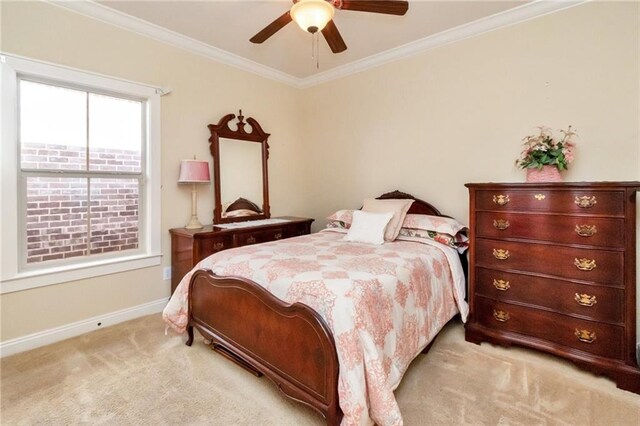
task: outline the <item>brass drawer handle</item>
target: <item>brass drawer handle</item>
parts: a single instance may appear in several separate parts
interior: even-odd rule
[[[596,333],[591,331],[575,329],[575,335],[578,339],[578,340],[582,342],[591,344],[592,343],[596,340]]]
[[[282,233],[277,233],[274,235],[274,239],[276,239],[277,240],[282,238]]]
[[[546,197],[546,195],[542,194],[535,194],[534,197],[536,200],[541,201],[545,199]]]
[[[597,301],[596,296],[592,296],[587,294],[583,294],[575,293],[575,295],[574,299],[578,304],[582,306],[591,307],[597,303]]]
[[[509,221],[507,220],[501,219],[497,219],[493,221],[493,226],[498,230],[506,230],[510,225]]]
[[[509,281],[507,281],[500,279],[493,279],[493,284],[496,289],[500,291],[507,291],[510,287]]]
[[[496,259],[501,260],[505,260],[509,258],[510,254],[508,250],[500,249],[493,249],[493,255]]]
[[[495,320],[501,322],[505,322],[509,320],[510,316],[508,312],[502,310],[498,310],[494,309],[493,312],[493,316]]]
[[[248,243],[246,244],[254,244],[256,241],[255,237],[251,236],[249,237],[248,237],[246,242]]]
[[[579,206],[577,207],[584,208],[590,208],[594,206],[597,202],[596,197],[594,196],[588,197],[590,196],[583,196],[579,197],[577,196],[576,195],[574,203]]]
[[[577,223],[575,227],[575,231],[579,236],[586,237],[590,237],[597,233],[597,229],[596,225],[577,225]]]
[[[506,205],[510,200],[509,197],[509,195],[494,195],[493,197],[493,201],[494,203],[499,205],[500,206]]]
[[[574,260],[574,264],[579,270],[586,271],[590,271],[596,268],[596,263],[595,259],[591,259],[591,260],[585,258],[579,259],[575,258]]]
[[[217,242],[213,244],[214,251],[215,250],[220,250],[224,248],[224,243],[220,242]]]

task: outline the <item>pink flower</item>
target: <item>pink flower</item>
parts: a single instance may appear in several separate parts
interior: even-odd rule
[[[546,165],[551,165],[555,166],[560,170],[565,170],[568,164],[574,160],[573,151],[575,144],[572,138],[577,135],[570,125],[566,130],[560,130],[563,136],[562,138],[554,137],[551,129],[543,126],[538,126],[539,133],[523,137],[523,149],[518,160],[516,160],[516,166],[523,169],[534,168],[540,168]]]
[[[574,158],[574,155],[572,151],[568,149],[563,149],[563,153],[567,163],[569,163],[573,162]]]

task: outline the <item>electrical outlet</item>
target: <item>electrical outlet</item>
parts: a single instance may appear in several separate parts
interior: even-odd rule
[[[171,279],[171,268],[170,266],[163,268],[163,280],[167,280]]]

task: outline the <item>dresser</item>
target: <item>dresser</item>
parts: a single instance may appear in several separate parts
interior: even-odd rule
[[[484,341],[504,345],[518,344],[567,358],[583,368],[611,377],[620,388],[640,394],[640,371],[636,357],[636,191],[640,190],[640,182],[581,182],[577,183],[510,184],[484,183],[467,184],[470,196],[470,243],[469,298],[471,314],[465,329],[465,340],[479,344]]]
[[[171,266],[172,270],[171,285],[172,293],[185,275],[201,260],[216,252],[231,248],[260,243],[309,234],[311,225],[315,219],[294,217],[277,217],[288,221],[274,224],[225,229],[209,225],[201,229],[194,229],[178,228],[170,229],[171,239]]]

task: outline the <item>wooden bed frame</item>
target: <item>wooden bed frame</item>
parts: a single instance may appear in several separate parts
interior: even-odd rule
[[[239,277],[218,277],[209,270],[199,270],[193,276],[190,283],[188,307],[187,345],[192,345],[194,338],[194,327],[210,342],[213,349],[237,363],[257,376],[264,375],[271,379],[286,396],[310,406],[324,416],[328,425],[338,425],[343,418],[338,399],[338,381],[339,365],[333,336],[323,317],[302,303],[286,304],[253,281]],[[395,191],[381,195],[378,199],[415,199],[408,213],[443,216],[434,206],[405,193]]]

